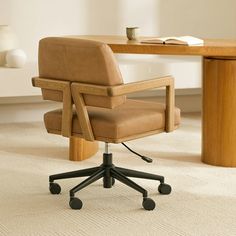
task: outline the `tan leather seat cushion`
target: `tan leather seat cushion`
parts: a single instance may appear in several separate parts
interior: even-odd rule
[[[116,142],[120,140],[124,139],[128,140],[130,136],[145,136],[145,133],[154,131],[159,130],[163,130],[165,126],[165,105],[156,102],[152,102],[139,100],[134,100],[128,99],[125,103],[113,109],[100,108],[94,107],[88,107],[88,111],[93,132],[96,140],[111,142]],[[61,129],[62,115],[62,109],[47,112],[44,116],[45,125],[48,132],[55,133],[60,133]],[[75,110],[73,116],[73,121],[72,132],[75,134],[81,134],[82,132]],[[180,111],[177,107],[175,110],[175,125],[178,126],[180,122]]]

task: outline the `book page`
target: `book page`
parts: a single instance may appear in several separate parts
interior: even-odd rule
[[[166,38],[149,38],[151,39],[146,39],[141,41],[141,43],[150,43],[151,44],[152,43],[163,44],[165,39]]]
[[[203,40],[192,36],[182,36],[178,37],[172,36],[174,37],[168,37],[152,38],[140,41],[142,42],[140,43],[150,43],[165,44],[182,45],[201,45],[205,42]]]
[[[201,45],[203,44],[203,40],[192,36],[183,36],[179,37],[171,37],[165,40],[165,44],[173,44],[190,45]]]

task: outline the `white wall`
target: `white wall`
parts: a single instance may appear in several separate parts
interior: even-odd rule
[[[116,0],[84,0],[85,4],[85,10],[87,13],[87,28],[86,33],[93,34],[125,34],[125,30],[126,26],[139,26],[142,30],[142,34],[152,35],[158,34],[157,20],[158,14],[158,1],[154,0]]]
[[[20,45],[26,52],[28,56],[29,60],[35,61],[37,58],[37,46],[39,39],[46,36],[66,34],[70,34],[79,33],[79,26],[81,21],[84,20],[80,16],[80,2],[76,0],[70,0],[66,1],[62,0],[16,0],[0,0],[0,24],[7,24],[11,25],[19,40]]]
[[[26,52],[30,61],[37,61],[37,45],[40,38],[47,36],[52,36],[74,34],[125,34],[125,26],[140,26],[142,35],[158,35],[162,36],[191,34],[199,37],[236,38],[236,29],[235,25],[236,19],[236,0],[121,0],[23,0],[0,0],[0,24],[10,24],[20,40],[20,45]],[[191,88],[200,87],[200,61],[196,59],[190,62],[196,62],[195,68],[197,76],[193,77],[193,67],[189,66],[184,66],[185,70],[181,73],[176,60],[169,62],[170,67],[162,66],[163,63],[159,64],[159,57],[139,57],[135,56],[122,56],[120,60],[123,72],[128,79],[141,79],[140,75],[145,76],[145,71],[151,75],[157,72],[155,68],[159,68],[163,73],[167,73],[169,67],[171,73],[177,74],[177,79],[176,83],[178,88]],[[137,69],[143,67],[143,74]],[[132,58],[138,58],[139,61],[137,65],[137,60]],[[147,63],[144,61],[148,58]],[[125,62],[130,61],[126,65]]]
[[[136,1],[116,0],[59,0],[23,0],[0,0],[0,24],[9,24],[13,29],[19,38],[21,47],[27,52],[30,60],[35,60],[37,56],[37,44],[39,39],[43,37],[55,35],[82,34],[125,34],[125,27],[129,25],[137,25],[141,27],[143,34],[152,35],[158,34],[157,27],[158,8],[155,0]],[[148,17],[146,17],[146,12],[149,12]]]
[[[177,34],[175,35],[187,34],[191,34],[195,35],[199,37],[210,38],[236,38],[236,29],[235,25],[236,19],[236,0],[166,0],[162,1],[160,0],[160,22],[159,20],[160,33],[164,35]]]

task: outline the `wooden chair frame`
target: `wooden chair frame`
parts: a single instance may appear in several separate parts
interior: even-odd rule
[[[72,105],[73,105],[71,93],[71,82],[67,81],[64,81],[49,79],[37,77],[33,77],[35,78],[32,78],[32,83],[34,87],[39,87],[42,89],[46,89],[60,91],[62,92],[63,99],[62,100],[63,105],[62,112],[62,130],[61,132],[62,136],[66,137],[70,137],[72,133]]]
[[[92,95],[113,97],[123,95],[155,88],[166,87],[166,116],[165,125],[166,123],[165,131],[170,132],[174,130],[174,106],[175,102],[174,87],[174,79],[170,76],[165,77],[153,78],[153,79],[136,82],[114,86],[105,86],[88,84],[76,82],[65,81],[42,78],[38,77],[34,77],[32,80],[33,86],[51,90],[61,91],[63,95],[62,104],[63,102],[62,117],[62,135],[66,137],[71,137],[72,133],[72,107],[74,102],[76,108],[76,112],[79,118],[80,123],[84,138],[89,141],[93,141],[95,140],[89,118],[87,109],[84,101],[83,94]]]

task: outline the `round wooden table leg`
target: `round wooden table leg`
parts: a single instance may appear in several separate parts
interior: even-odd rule
[[[84,139],[77,137],[72,137],[70,138],[69,153],[69,159],[73,161],[81,161],[86,159],[92,156],[97,153],[98,149],[98,142],[96,141],[93,142],[87,141]]]
[[[202,162],[213,165],[229,167],[236,167],[236,59],[228,58],[203,58],[203,106],[202,129]]]

